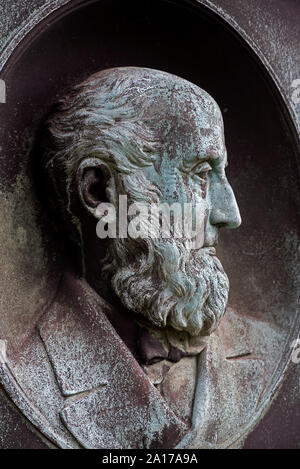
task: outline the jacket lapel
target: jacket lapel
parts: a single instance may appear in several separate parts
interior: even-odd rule
[[[168,448],[174,446],[188,430],[187,425],[173,413],[157,390],[151,383],[139,365],[115,331],[105,315],[105,309],[109,307],[88,285],[84,280],[68,275],[63,281],[56,298],[51,306],[38,324],[38,329],[54,371],[60,389],[66,399],[60,416],[64,424],[82,446],[88,448]]]
[[[242,318],[231,310],[228,310],[219,327],[218,331],[211,336],[206,350],[199,355],[198,370],[199,379],[197,385],[194,403],[192,429],[179,444],[179,448],[224,448],[228,446],[231,440],[237,439],[240,430],[251,421],[255,413],[260,396],[264,388],[265,367],[263,360],[254,356],[248,333],[251,326]]]

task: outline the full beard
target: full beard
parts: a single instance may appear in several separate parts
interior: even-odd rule
[[[223,267],[211,248],[203,248],[196,250],[189,250],[182,240],[173,238],[164,240],[138,238],[138,239],[124,238],[126,239],[113,239],[109,248],[107,257],[102,265],[102,272],[110,277],[112,288],[127,309],[142,315],[155,326],[161,328],[169,326],[179,331],[187,331],[191,336],[208,335],[216,329],[225,312],[228,298],[229,282]]]

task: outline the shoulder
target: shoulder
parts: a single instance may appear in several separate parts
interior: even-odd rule
[[[248,315],[242,314],[236,311],[229,306],[220,324],[218,329],[215,333],[221,343],[227,358],[241,357],[248,355],[266,361],[271,354],[278,350],[282,339],[282,333],[280,329],[262,318],[257,319]]]

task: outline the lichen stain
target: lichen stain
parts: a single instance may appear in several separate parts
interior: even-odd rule
[[[23,169],[19,174],[11,192],[0,191],[0,210],[2,217],[2,222],[0,226],[0,254],[2,274],[0,278],[0,338],[8,340],[8,357],[12,348],[19,347],[30,331],[34,315],[41,309],[46,297],[47,256],[43,246],[42,235],[37,223],[36,208],[34,197],[29,179]]]

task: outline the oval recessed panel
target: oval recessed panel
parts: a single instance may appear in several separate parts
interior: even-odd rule
[[[31,149],[40,124],[45,118],[53,103],[71,87],[97,71],[107,68],[123,66],[146,67],[166,71],[189,80],[204,89],[215,98],[223,114],[229,165],[227,172],[237,198],[243,222],[238,231],[221,233],[218,252],[230,280],[229,308],[248,320],[244,333],[253,335],[252,341],[264,354],[264,383],[259,396],[247,419],[227,430],[226,436],[218,437],[218,428],[208,431],[203,439],[192,432],[178,445],[183,447],[206,446],[229,447],[247,435],[265,412],[283,377],[289,358],[291,342],[294,338],[299,312],[297,293],[299,289],[299,193],[296,145],[280,98],[266,73],[242,42],[214,15],[190,2],[102,0],[75,10],[49,17],[20,44],[7,63],[3,73],[6,84],[6,104],[1,106],[0,150],[1,206],[2,215],[0,253],[2,262],[1,293],[0,338],[6,340],[8,361],[2,370],[3,385],[14,402],[40,431],[60,447],[78,447],[78,443],[62,424],[57,411],[65,403],[54,378],[51,362],[39,349],[36,325],[46,305],[53,300],[59,279],[67,264],[57,242],[38,192],[38,178],[31,156]],[[218,400],[228,400],[221,393]]]

